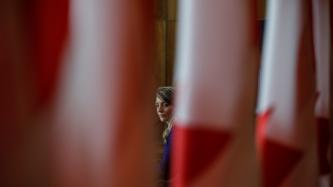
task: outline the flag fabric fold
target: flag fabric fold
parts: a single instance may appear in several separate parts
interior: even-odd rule
[[[315,63],[313,37],[311,1],[280,1],[270,0],[268,4],[267,26],[264,41],[264,45],[260,83],[260,89],[258,109],[257,140],[258,152],[261,166],[262,180],[263,187],[269,187],[316,186],[317,178],[316,148],[314,110],[315,94]]]
[[[254,142],[254,109],[257,84],[258,60],[258,42],[255,3],[251,1],[226,0],[216,1],[212,0],[204,1],[197,1],[181,0],[179,11],[179,26],[177,56],[177,66],[175,78],[176,90],[176,107],[174,119],[175,124],[173,137],[171,186],[177,187],[208,186],[258,186],[258,174]]]
[[[79,186],[83,187],[108,186],[154,186],[155,181],[154,166],[152,106],[154,99],[153,63],[154,57],[154,4],[152,0],[144,1],[104,0],[32,0],[27,2],[19,1],[4,1],[10,7],[0,15],[0,22],[4,23],[0,29],[0,39],[7,42],[0,44],[2,65],[9,68],[0,83],[1,93],[1,102],[5,102],[0,108],[4,111],[9,104],[5,99],[13,98],[12,102],[22,104],[22,98],[27,97],[27,106],[24,112],[26,119],[18,115],[21,105],[10,108],[10,115],[2,116],[0,120],[7,123],[1,125],[1,134],[9,131],[13,137],[1,136],[1,147],[6,152],[6,156],[0,156],[0,163],[7,163],[1,171],[1,186],[58,186],[65,187]],[[31,88],[19,92],[22,85]],[[23,58],[18,59],[16,55]]]
[[[330,139],[330,128],[329,126],[331,118],[329,108],[330,98],[329,94],[330,86],[329,76],[330,58],[330,7],[330,1],[326,0],[318,0],[320,1],[313,0],[314,29],[315,43],[316,65],[316,77],[317,85],[316,89],[317,93],[317,98],[315,108],[315,113],[317,125],[317,134],[319,158],[319,163],[320,175],[327,175],[330,171],[330,167],[328,159],[328,151]]]

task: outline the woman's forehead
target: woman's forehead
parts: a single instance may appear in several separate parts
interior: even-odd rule
[[[165,102],[163,99],[158,96],[157,95],[155,102],[157,103],[161,103]]]

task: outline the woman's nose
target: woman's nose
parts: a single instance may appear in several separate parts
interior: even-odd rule
[[[157,109],[158,112],[162,112],[163,110],[163,106],[158,106]]]

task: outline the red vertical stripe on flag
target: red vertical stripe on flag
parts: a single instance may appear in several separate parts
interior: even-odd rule
[[[34,0],[31,4],[27,5],[32,12],[28,13],[29,17],[27,18],[30,25],[25,25],[32,30],[30,30],[31,37],[30,38],[32,61],[37,91],[37,105],[42,106],[51,102],[51,98],[54,94],[57,84],[59,71],[63,58],[66,45],[66,41],[68,37],[69,11],[69,0]]]
[[[316,60],[316,68],[317,88],[318,96],[316,99],[315,114],[316,118],[317,138],[319,165],[319,169],[321,177],[325,177],[331,170],[329,161],[328,160],[329,155],[330,129],[329,125],[331,117],[330,112],[330,89],[329,91],[330,83],[329,77],[330,71],[329,69],[330,65],[330,46],[331,48],[330,40],[331,36],[330,19],[330,12],[332,11],[329,6],[332,1],[328,0],[312,0],[313,7],[314,25],[315,50]]]

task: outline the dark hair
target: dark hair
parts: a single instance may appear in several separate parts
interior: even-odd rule
[[[156,92],[157,97],[158,97],[168,104],[168,105],[173,104],[174,95],[174,91],[173,87],[159,87],[157,90],[157,94]]]

